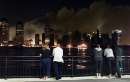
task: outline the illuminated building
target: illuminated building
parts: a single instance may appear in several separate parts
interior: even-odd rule
[[[72,56],[73,52],[73,47],[72,43],[68,43],[66,46],[67,56]]]
[[[45,33],[42,33],[42,43],[45,43]]]
[[[2,46],[6,46],[8,44],[9,38],[9,26],[7,18],[1,18],[0,21],[0,45]]]
[[[55,37],[54,33],[51,33],[49,37],[50,37],[50,46],[54,46],[54,41]]]
[[[39,40],[40,35],[39,34],[35,34],[35,46],[39,46],[39,44],[40,38]]]
[[[48,24],[47,24],[44,29],[45,33],[45,38],[49,39],[49,44],[50,46],[54,46],[55,34],[55,32],[53,28],[52,29],[52,25]]]
[[[18,22],[16,25],[16,44],[21,44],[21,46],[24,42],[24,27],[22,22]]]

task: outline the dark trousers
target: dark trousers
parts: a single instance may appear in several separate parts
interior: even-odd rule
[[[96,73],[101,73],[102,71],[102,60],[96,60]]]
[[[56,81],[57,80],[61,79],[62,69],[62,63],[60,62],[54,62],[54,68],[56,77]]]
[[[122,61],[116,61],[116,69],[118,77],[121,77],[121,71],[122,65]]]
[[[41,59],[41,75],[44,76],[48,76],[49,77],[50,76],[51,66],[51,59],[49,58],[43,58],[45,59]]]
[[[107,59],[109,70],[109,74],[112,74],[112,64],[113,58],[112,57],[108,57]]]

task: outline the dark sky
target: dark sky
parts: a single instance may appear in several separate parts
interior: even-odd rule
[[[53,11],[58,9],[64,6],[75,8],[77,8],[88,7],[90,3],[91,3],[95,0],[0,0],[0,7],[1,13],[0,11],[0,16],[4,16],[9,18],[9,22],[11,19],[11,23],[13,23],[13,21],[22,20],[26,20],[34,18],[38,16],[43,15],[47,12],[49,11]]]
[[[13,24],[17,21],[22,20],[24,21],[32,19],[40,16],[45,14],[46,12],[50,11],[54,11],[64,6],[67,6],[69,8],[74,8],[76,9],[85,8],[83,7],[88,8],[90,4],[91,4],[95,1],[99,1],[97,0],[0,0],[0,17],[4,16],[9,18],[9,22]],[[117,6],[121,5],[125,6],[126,5],[130,5],[130,4],[129,0],[106,0],[108,4],[115,6],[115,5]],[[101,0],[103,1],[105,0]]]

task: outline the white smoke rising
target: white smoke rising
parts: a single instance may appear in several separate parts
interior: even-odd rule
[[[12,25],[9,29],[9,41],[13,41],[16,35],[16,28],[13,26]]]
[[[62,8],[59,10],[58,11],[56,15],[52,15],[48,14],[49,22],[50,24],[55,25],[55,29],[62,32],[71,32],[77,30],[81,31],[82,32],[86,32],[90,33],[94,31],[96,31],[97,28],[100,29],[101,32],[106,33],[111,33],[113,29],[117,28],[122,30],[121,44],[130,44],[130,40],[129,35],[130,31],[129,26],[130,28],[129,20],[130,22],[130,7],[118,7],[120,8],[111,7],[103,2],[94,2],[88,9],[86,8],[81,9],[78,11],[74,12],[73,9]],[[36,33],[40,34],[40,38],[41,40],[41,35],[44,31],[45,23],[44,17],[41,17],[28,21],[24,24],[25,34],[25,39],[33,39],[33,42]],[[15,31],[10,31],[11,36],[10,40],[12,40],[15,36]],[[10,29],[13,30],[14,30],[14,27]],[[104,0],[100,0],[102,1]]]
[[[44,26],[45,28],[44,24],[36,24],[32,22],[28,22],[24,24],[24,32],[25,30],[24,35],[24,39],[26,40],[28,40],[32,39],[34,44],[35,41],[35,34],[40,34],[40,41],[42,38],[42,33],[44,33]]]
[[[35,34],[40,34],[40,39],[42,39],[42,33],[44,33],[44,26],[45,28],[44,24],[35,24],[31,21],[32,22],[26,22],[24,25],[24,40],[28,40],[32,39],[34,44],[35,40]],[[9,29],[9,40],[12,41],[13,41],[16,36],[16,27],[15,26],[11,26]]]

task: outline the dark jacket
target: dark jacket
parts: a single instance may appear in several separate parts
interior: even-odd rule
[[[41,57],[42,59],[47,58],[51,58],[51,53],[49,49],[44,48],[40,50]]]
[[[123,52],[122,48],[118,47],[115,48],[116,61],[122,61],[122,57],[120,56],[122,56]]]
[[[103,59],[103,50],[101,49],[102,50],[97,50],[95,47],[93,52],[94,54],[95,61],[102,61]]]

